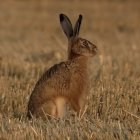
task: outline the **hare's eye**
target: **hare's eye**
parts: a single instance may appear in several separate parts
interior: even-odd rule
[[[88,48],[89,46],[87,41],[83,41],[82,47],[83,46],[84,48]]]

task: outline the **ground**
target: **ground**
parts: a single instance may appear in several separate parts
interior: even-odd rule
[[[38,1],[36,0],[6,0],[0,3],[0,140],[13,140],[17,139],[21,140],[25,139],[30,140],[34,139],[39,140],[54,140],[58,139],[71,140],[111,140],[115,139],[128,140],[140,140],[140,1],[136,0],[86,0],[59,1],[43,0]],[[26,119],[27,106],[30,95],[39,76],[51,66],[67,59],[67,39],[62,31],[59,21],[59,13],[64,13],[68,15],[74,24],[79,14],[83,14],[83,20],[80,32],[80,37],[87,39],[98,46],[99,54],[93,58],[90,64],[91,70],[91,88],[89,98],[83,115],[80,119],[75,115],[73,111],[68,111],[65,118],[61,119],[53,119],[44,121],[35,119],[31,121]]]

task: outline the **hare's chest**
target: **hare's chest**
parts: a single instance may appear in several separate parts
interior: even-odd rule
[[[75,73],[72,77],[70,85],[70,92],[73,92],[74,94],[78,94],[76,93],[81,94],[87,91],[88,90],[89,80],[88,76],[85,72],[84,74]]]

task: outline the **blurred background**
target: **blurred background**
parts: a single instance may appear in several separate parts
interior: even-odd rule
[[[65,57],[67,48],[67,39],[63,33],[59,21],[59,14],[63,13],[69,16],[73,23],[74,24],[79,14],[82,14],[84,18],[83,17],[82,27],[80,32],[80,36],[89,40],[95,44],[100,47],[105,51],[114,49],[113,53],[124,53],[130,51],[129,49],[137,49],[137,47],[140,43],[139,41],[140,31],[140,0],[70,0],[72,1],[64,0],[6,0],[1,2],[0,3],[0,59],[6,59],[10,58],[20,61],[41,61],[45,61],[51,57],[51,59],[60,59]],[[117,49],[120,48],[120,50]]]

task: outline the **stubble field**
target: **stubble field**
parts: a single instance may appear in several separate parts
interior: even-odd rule
[[[31,140],[33,139],[40,140],[109,140],[117,139],[124,140],[140,140],[140,2],[137,0],[111,0],[94,0],[96,1],[88,0],[59,1],[43,0],[38,1],[36,0],[6,0],[0,3],[0,140]],[[84,115],[79,119],[72,110],[68,111],[65,118],[61,119],[53,119],[44,121],[35,119],[31,121],[26,119],[27,104],[31,93],[37,80],[43,72],[56,63],[66,60],[67,56],[67,41],[60,26],[59,19],[59,13],[64,13],[68,15],[72,21],[74,23],[77,18],[79,13],[83,14],[83,21],[80,36],[89,40],[98,46],[100,54],[93,58],[90,64],[91,74],[91,88],[89,97],[89,101],[86,106]]]

